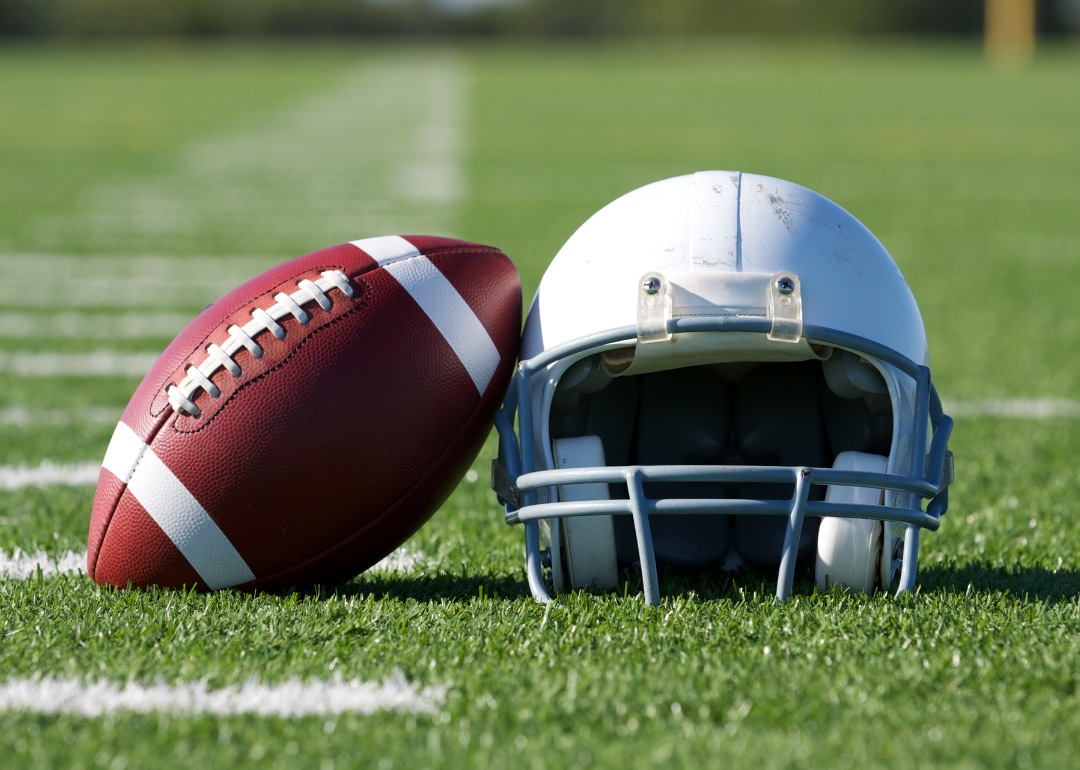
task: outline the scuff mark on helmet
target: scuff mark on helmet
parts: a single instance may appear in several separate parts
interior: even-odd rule
[[[773,211],[779,220],[792,235],[799,234],[792,220],[792,212],[790,208],[791,204],[780,195],[778,191],[770,192],[764,189],[764,186],[759,185],[759,191],[764,192]]]

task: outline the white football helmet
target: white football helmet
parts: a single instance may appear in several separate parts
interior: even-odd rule
[[[657,562],[679,568],[746,565],[779,570],[777,596],[790,597],[796,566],[815,567],[817,585],[861,591],[889,590],[899,574],[898,594],[915,585],[919,528],[936,529],[946,508],[953,461],[946,444],[952,427],[931,382],[926,338],[918,306],[899,268],[876,238],[853,216],[826,198],[791,182],[739,172],[709,171],[656,182],[621,197],[590,218],[557,254],[544,276],[525,323],[518,373],[496,422],[502,440],[491,483],[506,507],[507,523],[525,525],[528,580],[535,598],[551,601],[544,569],[549,566],[553,591],[618,587],[621,573],[639,563],[647,602],[658,603]]]

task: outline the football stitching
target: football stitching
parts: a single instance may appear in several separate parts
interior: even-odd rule
[[[446,247],[436,247],[423,252],[418,256],[430,256],[434,254],[496,254],[505,256],[500,249],[493,247],[487,247],[465,248],[458,246],[450,246]]]
[[[198,419],[202,416],[202,411],[193,400],[201,388],[215,400],[221,395],[220,386],[211,379],[222,368],[237,379],[244,373],[233,357],[245,349],[257,360],[264,356],[264,348],[254,339],[268,331],[278,340],[284,340],[288,333],[282,322],[290,315],[304,327],[308,327],[312,316],[302,307],[315,302],[325,312],[333,312],[333,300],[326,295],[335,288],[349,300],[355,302],[355,293],[345,274],[339,270],[323,271],[319,280],[301,279],[295,283],[297,290],[291,294],[281,291],[271,296],[277,303],[265,309],[256,306],[248,312],[252,319],[241,325],[232,323],[224,328],[229,337],[220,344],[212,343],[205,348],[206,356],[197,364],[191,358],[191,364],[184,369],[185,375],[178,384],[171,384],[165,388],[174,411],[187,413]]]
[[[199,341],[184,358],[182,362],[167,374],[156,389],[155,393],[159,394],[163,392],[178,371],[183,371],[186,366],[193,365],[191,359],[219,329],[222,324],[218,324]],[[290,277],[280,282],[279,286],[296,280],[301,276],[326,269],[335,269],[340,270],[348,276],[348,272],[343,266],[331,264],[312,268],[297,272]],[[227,313],[225,322],[243,308],[269,292],[264,292],[255,297],[236,304]],[[159,410],[154,411],[154,405],[157,401],[158,396],[156,394],[148,410],[151,416],[156,417],[163,413],[170,405],[167,398]],[[378,269],[378,265],[358,271],[355,276],[357,280],[361,276]]]
[[[451,246],[434,247],[424,252],[419,256],[434,255],[460,255],[481,254],[506,256],[501,250],[495,247],[477,246],[467,246],[456,244]],[[186,366],[192,363],[189,359],[220,329],[220,323],[202,338],[184,358],[183,362],[167,374],[154,392],[162,393],[173,377]],[[347,270],[340,264],[330,264],[301,271],[281,282],[282,284],[292,281],[305,274],[325,269],[337,269],[348,274]],[[162,414],[170,405],[167,399],[156,412],[153,405],[158,401],[156,395],[148,409],[149,414],[155,418]],[[356,279],[383,267],[377,263],[367,266],[355,273]],[[248,300],[236,304],[227,314],[226,319],[230,317],[255,300]]]
[[[286,364],[318,333],[347,318],[366,306],[371,295],[371,286],[365,281],[356,277],[355,281],[364,288],[364,296],[356,301],[354,307],[342,315],[332,319],[308,333],[293,349],[289,354],[273,367],[242,384],[220,404],[218,408],[195,428],[190,430],[183,429],[176,424],[180,418],[188,416],[177,411],[172,421],[173,428],[177,433],[190,434],[197,433],[211,423],[241,392],[278,370]]]

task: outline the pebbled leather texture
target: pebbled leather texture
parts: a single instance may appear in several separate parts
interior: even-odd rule
[[[442,274],[475,313],[500,354],[499,367],[482,396],[450,345],[404,288],[360,248],[346,243],[285,263],[242,285],[207,309],[173,341],[141,383],[122,418],[196,498],[256,576],[240,588],[267,590],[341,582],[371,566],[409,538],[448,497],[480,450],[512,375],[520,335],[521,291],[516,269],[498,249],[449,239],[405,236]],[[94,502],[88,546],[88,568],[95,581],[120,586],[189,586],[200,583],[198,575],[140,503],[105,469]],[[297,281],[331,268],[344,270],[356,295],[353,301],[334,289],[329,313],[312,302],[303,306],[312,318],[306,328],[290,315],[279,321],[288,333],[280,342],[267,331],[256,336],[265,356],[257,360],[245,349],[233,356],[242,370],[239,378],[219,369],[212,379],[222,392],[217,399],[200,390],[195,398],[204,415],[199,419],[172,411],[164,388],[181,380],[188,365],[203,361],[207,344],[227,340],[227,327],[250,320],[250,308],[274,305],[274,293],[295,291]]]

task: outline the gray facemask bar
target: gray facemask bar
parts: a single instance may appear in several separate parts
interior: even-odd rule
[[[892,521],[907,524],[898,596],[914,588],[920,528],[937,530],[948,505],[948,487],[952,480],[952,458],[946,447],[954,422],[944,414],[929,369],[880,344],[852,334],[813,325],[803,325],[803,336],[808,342],[846,349],[889,363],[916,381],[915,428],[910,476],[804,467],[648,465],[535,471],[531,397],[531,375],[561,359],[618,342],[633,343],[637,337],[637,327],[628,326],[578,338],[521,363],[495,422],[500,438],[500,456],[493,469],[493,486],[505,504],[507,524],[525,524],[527,575],[532,596],[542,603],[553,601],[544,584],[540,556],[539,519],[606,514],[633,516],[646,601],[655,607],[659,602],[658,579],[648,515],[671,513],[713,513],[787,516],[788,521],[778,579],[777,596],[782,602],[792,595],[796,555],[805,515]],[[646,499],[642,486],[645,481],[794,483],[796,492],[790,500]],[[910,508],[807,501],[810,488],[814,484],[876,488],[911,494]],[[586,483],[626,483],[630,499],[537,504],[537,488]],[[667,320],[669,333],[736,331],[768,334],[773,325],[771,319],[746,317],[692,317]],[[926,451],[928,421],[933,427],[933,441],[928,455]],[[517,413],[521,440],[514,432],[513,416]],[[926,512],[922,511],[922,499],[930,499]]]

